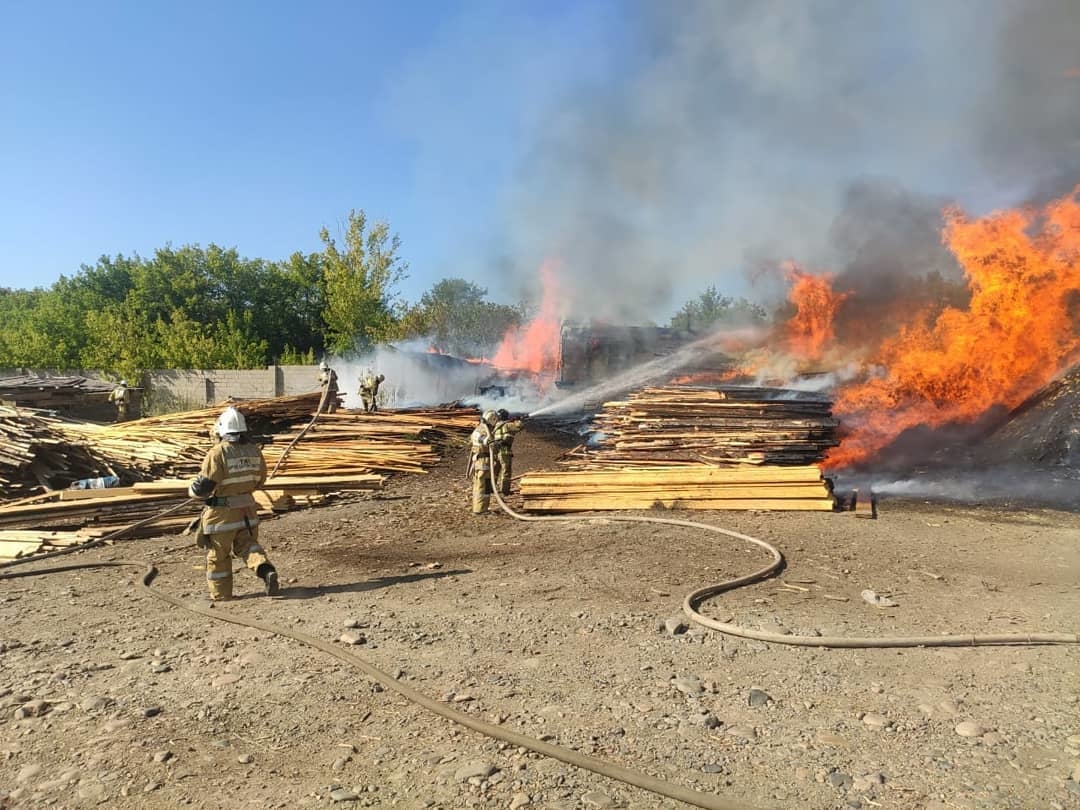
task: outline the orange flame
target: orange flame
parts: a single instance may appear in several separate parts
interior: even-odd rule
[[[834,324],[837,310],[848,294],[833,292],[831,275],[815,276],[807,273],[790,261],[783,265],[791,285],[787,298],[796,308],[796,314],[786,323],[786,342],[790,353],[797,358],[814,361],[821,360],[827,350],[835,340]]]
[[[947,210],[944,240],[962,265],[972,297],[966,310],[947,306],[933,322],[909,324],[879,346],[873,362],[883,370],[879,377],[841,389],[834,411],[852,432],[828,457],[827,466],[838,468],[869,459],[908,428],[972,422],[995,406],[1012,409],[1051,380],[1080,350],[1080,208],[1079,188],[1040,211],[1005,210],[972,221],[955,209]]]
[[[533,320],[523,327],[515,327],[508,330],[491,361],[492,366],[505,371],[527,371],[533,374],[555,374],[559,358],[561,321],[559,305],[559,288],[557,276],[558,263],[549,260],[542,265],[540,271],[543,290],[540,308]]]

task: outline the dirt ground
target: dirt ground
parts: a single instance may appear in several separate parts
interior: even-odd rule
[[[350,649],[393,677],[458,711],[695,789],[755,808],[1059,808],[1080,806],[1080,645],[837,650],[770,645],[677,626],[683,596],[697,587],[753,570],[767,561],[761,549],[687,529],[596,521],[521,523],[502,513],[476,518],[469,513],[464,451],[460,449],[427,475],[396,477],[379,495],[342,498],[325,507],[288,513],[262,524],[262,539],[283,577],[283,595],[268,600],[248,572],[237,577],[239,599],[212,609],[302,631]],[[193,614],[140,592],[136,568],[97,568],[0,581],[0,807],[249,808],[348,806],[418,808],[677,808],[683,804],[481,735],[422,710],[340,661],[289,639]],[[843,513],[676,512],[761,538],[784,552],[788,566],[777,578],[722,595],[702,608],[713,617],[795,634],[856,635],[1080,631],[1080,512],[883,498],[878,521]],[[126,559],[160,566],[156,589],[205,606],[201,555],[185,537],[133,540],[62,559],[62,563]],[[526,431],[517,442],[516,472],[551,466],[560,438]],[[888,609],[868,604],[860,595],[867,588],[897,603]]]

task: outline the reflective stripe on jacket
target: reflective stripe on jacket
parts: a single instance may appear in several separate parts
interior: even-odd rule
[[[202,524],[204,533],[211,534],[253,528],[259,524],[256,502],[251,494],[265,482],[267,469],[261,450],[255,444],[221,441],[210,450],[203,462],[200,475],[215,482],[213,498],[220,499],[203,511]]]

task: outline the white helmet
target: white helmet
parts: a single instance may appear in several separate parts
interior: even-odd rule
[[[247,431],[246,421],[242,413],[234,407],[230,406],[224,410],[218,419],[215,425],[215,432],[221,437],[232,435],[238,436]]]
[[[491,426],[494,426],[498,420],[498,413],[494,410],[488,410],[483,413],[482,417],[482,421],[486,423]]]
[[[122,379],[121,381],[120,379],[119,385],[122,387],[127,387],[128,384],[127,381]]]
[[[329,370],[329,366],[327,360],[323,359],[320,364],[320,370],[325,371]]]

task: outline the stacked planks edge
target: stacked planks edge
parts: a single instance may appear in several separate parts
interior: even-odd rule
[[[521,477],[520,488],[524,507],[530,511],[547,512],[660,509],[722,510],[790,510],[833,511],[834,503],[831,488],[818,467],[812,465],[792,467],[762,466],[739,468],[721,468],[702,466],[685,466],[583,470],[529,473]]]
[[[831,416],[831,402],[820,397],[792,391],[741,386],[713,388],[673,385],[641,389],[620,401],[606,402],[593,423],[592,441],[565,454],[560,472],[527,473],[519,480],[524,509],[540,512],[664,509],[719,510],[798,510],[831,511],[836,507],[831,485],[816,464],[837,441],[838,422]]]
[[[644,389],[629,395],[624,401],[606,402],[594,422],[594,443],[572,454],[590,464],[635,465],[710,464],[755,464],[804,465],[821,461],[829,448],[836,446],[838,421],[832,417],[830,401],[814,395],[780,389],[740,386],[716,387],[670,386]]]

